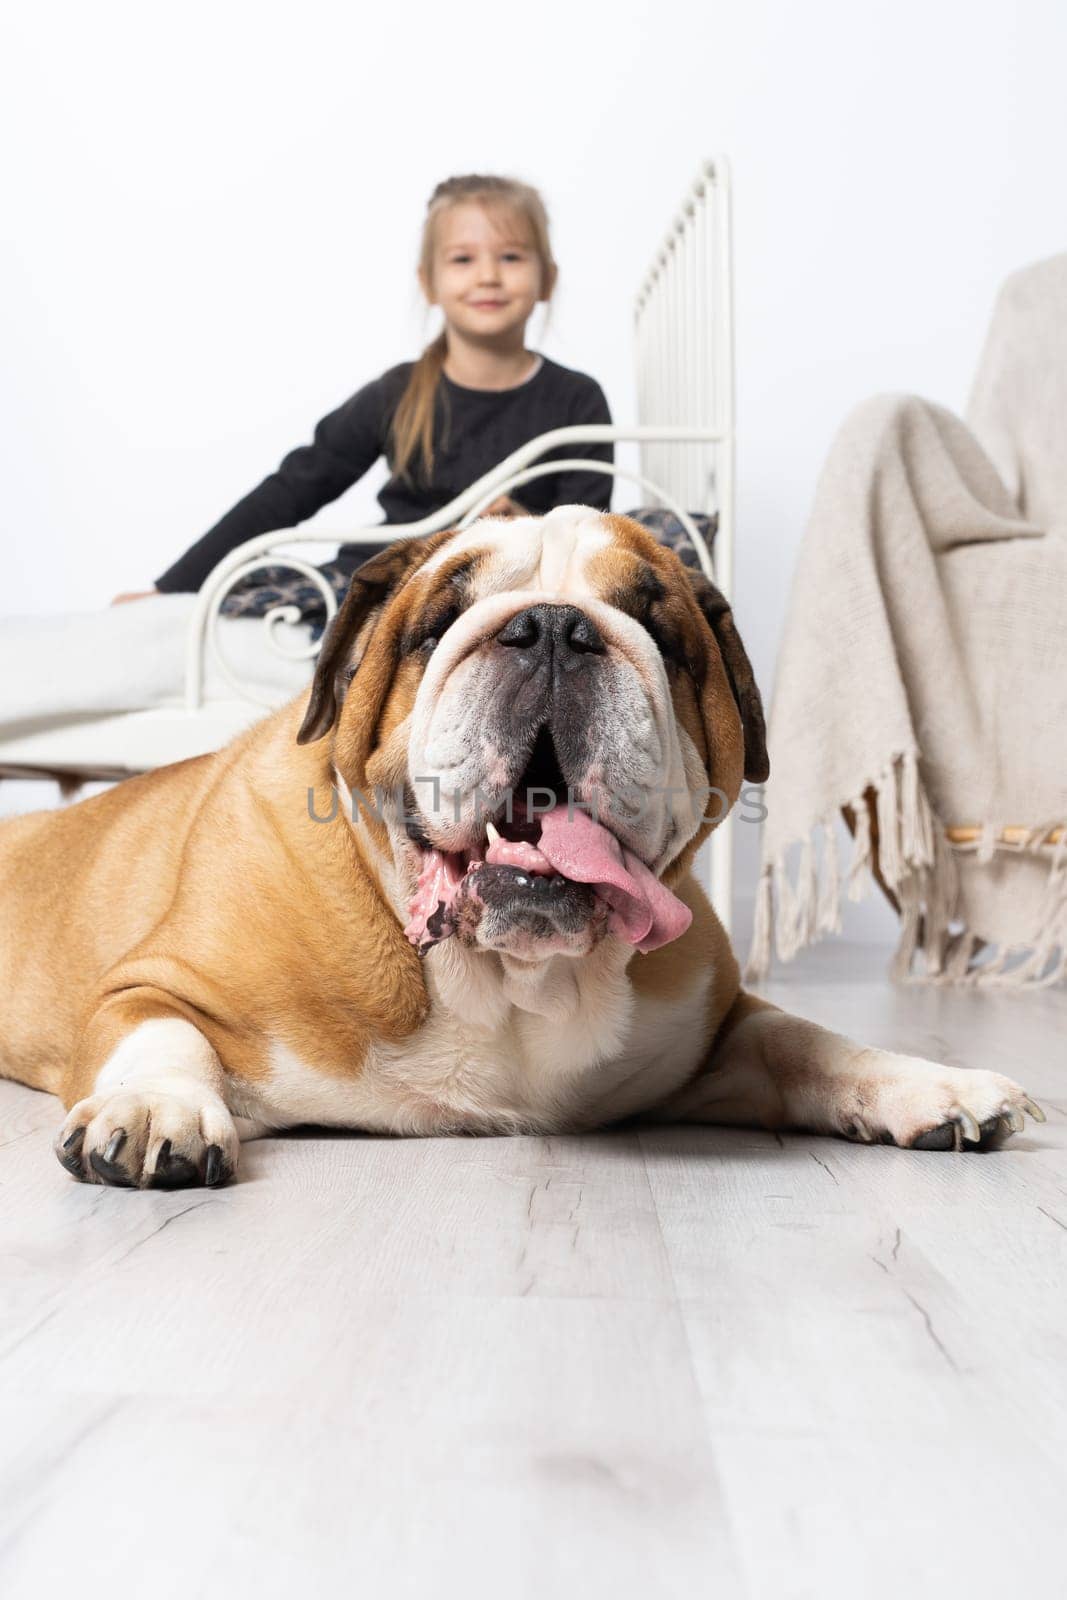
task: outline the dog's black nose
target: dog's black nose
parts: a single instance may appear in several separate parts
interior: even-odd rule
[[[602,654],[606,651],[603,639],[593,620],[574,605],[538,604],[515,614],[497,635],[498,643],[538,654],[550,650],[557,655],[570,653],[574,655]]]

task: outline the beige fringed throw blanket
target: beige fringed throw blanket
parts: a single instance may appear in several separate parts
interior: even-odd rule
[[[908,397],[867,401],[851,416],[831,449],[799,560],[779,659],[770,722],[771,774],[750,974],[765,973],[774,947],[785,960],[821,933],[839,930],[842,892],[858,899],[870,882],[872,836],[866,797],[873,793],[878,867],[901,907],[902,929],[894,972],[944,981],[1032,984],[1062,979],[1067,958],[1067,256],[1017,274],[1002,291],[971,405],[972,430],[944,409]],[[839,871],[836,820],[845,806],[856,816],[851,863]],[[973,829],[969,849],[948,843],[948,826]]]

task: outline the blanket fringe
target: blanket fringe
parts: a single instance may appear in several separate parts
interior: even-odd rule
[[[822,826],[822,870],[816,915],[816,934],[837,933],[841,932],[840,879],[835,830],[831,823],[826,822]],[[773,896],[773,890],[768,879],[768,917]]]
[[[848,806],[855,820],[855,828],[852,857],[847,874],[847,894],[850,901],[859,902],[868,891],[870,883],[870,870],[872,866],[872,840],[869,813],[865,793],[853,798]]]
[[[873,789],[879,871],[901,906],[901,931],[891,970],[897,980],[989,986],[1042,987],[1062,981],[1067,973],[1067,829],[1062,820],[1031,830],[1022,845],[999,846],[1000,826],[984,822],[975,852],[978,863],[990,862],[999,848],[1030,852],[1052,850],[1038,938],[1030,945],[992,948],[958,920],[960,885],[956,856],[932,810],[921,781],[916,752],[902,752],[847,805],[855,818],[851,857],[843,885],[849,901],[860,901],[870,888],[875,851],[867,796]],[[773,949],[784,962],[823,935],[841,930],[842,886],[834,816],[823,818],[802,845],[795,878],[789,872],[784,853],[763,866],[758,883],[754,932],[746,973],[748,981],[757,981],[769,972]]]

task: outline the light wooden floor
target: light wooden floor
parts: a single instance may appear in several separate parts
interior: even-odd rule
[[[0,1593],[7,1600],[76,1595],[221,1596],[616,1597],[1041,1597],[1067,1594],[1067,1067],[1063,1047],[1067,994],[993,998],[889,988],[869,951],[817,951],[771,990],[774,998],[871,1041],[1016,1074],[1043,1102],[1050,1120],[994,1155],[925,1155],[817,1139],[688,1128],[591,1137],[403,1142],[309,1133],[244,1147],[242,1180],[227,1191],[141,1194],[74,1185],[49,1153],[58,1108],[48,1097],[0,1083]]]

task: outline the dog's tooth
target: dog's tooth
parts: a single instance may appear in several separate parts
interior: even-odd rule
[[[501,835],[491,820],[486,822],[486,835],[490,846],[501,841]]]

